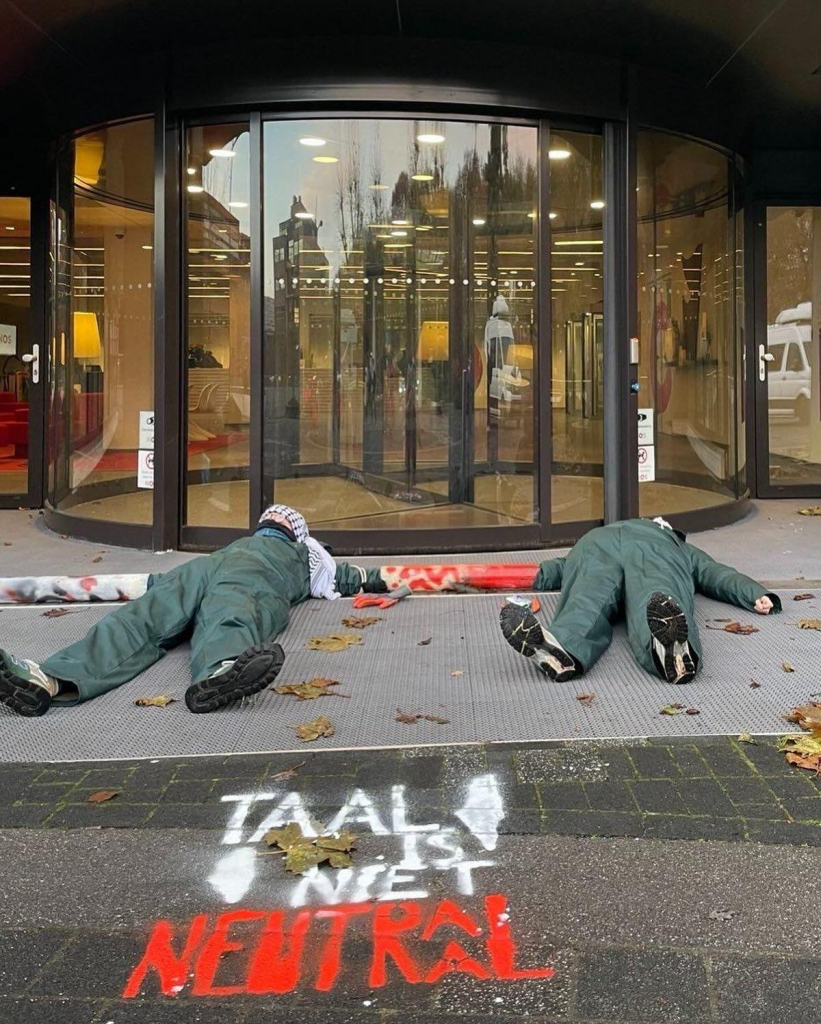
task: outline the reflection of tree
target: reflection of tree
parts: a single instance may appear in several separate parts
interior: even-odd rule
[[[772,323],[779,312],[811,299],[813,250],[813,211],[808,209],[797,210],[789,209],[769,219],[768,228],[767,261],[767,322]]]
[[[372,142],[371,157],[370,186],[383,186],[382,152],[381,141],[381,129],[377,122]],[[370,188],[370,223],[383,223],[386,215],[383,199],[383,188]]]
[[[365,219],[364,201],[360,179],[360,151],[359,128],[357,122],[347,121],[345,125],[345,139],[343,147],[343,155],[337,167],[337,210],[340,241],[346,263],[350,258],[350,250],[356,247],[357,239],[362,237]]]

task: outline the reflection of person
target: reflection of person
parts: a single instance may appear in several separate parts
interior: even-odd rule
[[[335,563],[328,552],[310,535],[303,515],[285,505],[271,505],[263,514],[254,535],[237,541],[210,556],[198,557],[166,573],[150,578],[147,593],[95,623],[83,639],[54,654],[41,664],[15,658],[0,649],[0,700],[21,715],[35,717],[46,713],[52,702],[79,703],[122,685],[160,660],[169,649],[190,637],[193,684],[186,690],[185,701],[192,713],[208,712],[261,691],[275,679],[283,666],[284,652],[274,641],[287,625],[291,607],[311,597],[338,598],[337,579],[346,591],[358,591],[363,576],[357,568]]]
[[[510,313],[508,304],[503,295],[497,295],[493,303],[491,315],[486,322],[484,334],[484,345],[489,378],[490,398],[498,400],[508,396],[503,375],[507,364],[506,355],[514,340],[513,328],[508,318]]]
[[[527,605],[507,603],[501,611],[501,627],[506,640],[518,652],[533,660],[537,667],[553,680],[562,681],[578,676],[590,669],[611,643],[613,620],[625,616],[629,643],[635,659],[646,670],[671,683],[689,683],[702,667],[702,652],[695,620],[694,592],[762,614],[781,611],[780,599],[750,578],[713,560],[710,556],[686,542],[685,537],[660,518],[652,521],[636,519],[593,529],[576,544],[567,557],[542,562],[534,589],[543,591],[561,589],[561,596],[549,631],[542,628]]]

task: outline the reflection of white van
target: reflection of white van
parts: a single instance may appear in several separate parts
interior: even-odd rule
[[[811,390],[811,369],[807,356],[812,328],[812,302],[803,302],[792,308],[783,310],[776,316],[775,323],[767,327],[768,353],[774,357],[768,363],[768,382],[769,416],[774,419],[795,418],[805,423],[809,417]]]

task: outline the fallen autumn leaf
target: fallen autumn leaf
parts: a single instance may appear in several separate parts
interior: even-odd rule
[[[821,631],[821,620],[817,619],[802,619],[798,620],[797,625],[799,629],[813,630],[817,630]]]
[[[309,639],[306,649],[315,651],[340,652],[348,650],[351,646],[361,644],[363,636],[351,633],[333,633],[327,635],[312,637]]]
[[[307,762],[303,761],[289,768],[279,772],[267,778],[265,782],[275,782],[284,781],[297,775],[297,770],[305,765]]]
[[[432,641],[432,637],[428,637],[418,642],[419,647],[420,646],[425,646],[430,645]]]
[[[64,607],[56,607],[43,612],[42,613],[42,617],[53,618],[61,617],[67,615],[72,614],[72,610]]]
[[[794,667],[788,662],[782,662],[782,669],[784,672],[791,673],[795,672]]]
[[[375,616],[349,616],[341,619],[341,624],[348,628],[358,629],[362,630],[383,620],[379,617]]]
[[[349,852],[355,848],[357,836],[347,831],[314,837],[306,837],[297,823],[291,822],[283,828],[268,830],[262,840],[270,847],[277,847],[279,851],[285,855],[285,869],[294,873],[303,874],[311,868],[327,861],[333,868],[346,868],[351,866],[352,860]],[[326,827],[319,822],[311,822],[315,829],[321,832]]]
[[[576,695],[576,699],[585,706],[590,707],[596,697],[596,693],[584,693]]]
[[[321,737],[329,737],[335,734],[335,729],[330,719],[324,716],[320,716],[310,722],[303,723],[296,727],[296,734],[299,739],[306,742],[313,741]]]
[[[139,707],[164,707],[171,703],[177,702],[177,698],[162,695],[157,696],[143,697],[139,698],[134,701],[135,705]]]
[[[803,769],[809,770],[821,775],[821,703],[812,702],[795,707],[785,718],[789,721],[796,723],[805,731],[798,734],[790,734],[779,738],[778,749],[785,753],[787,761]]]
[[[325,678],[315,678],[305,682],[294,684],[283,684],[271,687],[278,694],[293,694],[300,700],[309,700],[324,696],[347,696],[330,690],[330,687],[339,685],[339,681]]]
[[[811,593],[801,593],[793,596],[793,601],[803,601],[815,599],[815,595]]]
[[[737,739],[738,741],[753,745],[757,745],[757,742],[751,734],[743,732],[738,735]]]
[[[87,799],[87,802],[96,803],[101,803],[106,802],[118,796],[118,791],[104,790],[91,793]]]
[[[813,506],[797,510],[798,514],[806,516],[821,516],[821,506]]]
[[[758,627],[753,626],[749,624],[743,624],[733,621],[722,627],[722,631],[739,635],[749,635],[759,631]],[[715,630],[718,628],[707,624],[706,628]]]

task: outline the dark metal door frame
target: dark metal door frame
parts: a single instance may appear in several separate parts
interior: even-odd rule
[[[751,483],[758,498],[821,498],[821,484],[773,484],[770,480],[769,435],[769,374],[765,366],[764,381],[759,378],[759,345],[767,346],[767,209],[778,207],[821,206],[821,195],[760,197],[753,205],[752,220],[753,244],[753,280],[751,341],[747,355],[752,395],[754,399],[754,476]]]

